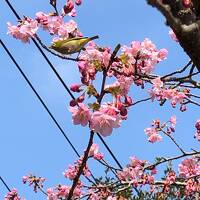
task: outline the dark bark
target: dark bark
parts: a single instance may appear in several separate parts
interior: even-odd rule
[[[191,0],[189,1],[189,5],[184,5],[184,0],[147,0],[148,4],[149,4],[154,7],[155,7],[165,16],[166,20],[166,24],[170,26],[176,35],[178,39],[180,44],[184,50],[191,59],[196,67],[200,72],[200,1],[198,0]]]

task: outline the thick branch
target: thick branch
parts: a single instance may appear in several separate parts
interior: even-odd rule
[[[147,0],[148,4],[149,4],[154,7],[155,7],[163,14],[167,21],[167,24],[172,28],[176,35],[178,39],[180,44],[184,50],[191,59],[196,67],[200,72],[200,17],[198,11],[199,7],[199,3],[194,3],[197,2],[193,0],[189,8],[184,7],[181,0],[172,1],[168,0],[162,1],[164,0]]]

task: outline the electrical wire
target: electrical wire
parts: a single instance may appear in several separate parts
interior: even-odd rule
[[[11,190],[8,185],[2,177],[0,175],[0,179],[3,184],[10,193]]]
[[[57,77],[67,91],[69,95],[70,95],[72,99],[76,99],[75,98],[68,87],[62,79],[58,72],[56,70],[51,62],[43,51],[42,49],[34,38],[32,38],[32,40],[35,45],[46,61]],[[101,140],[108,151],[113,159],[114,159],[116,163],[119,167],[120,168],[122,169],[122,166],[112,151],[106,143],[104,139],[98,134],[97,134],[100,139]],[[18,14],[14,8],[9,1],[10,0],[5,0],[5,1],[14,14],[18,20],[21,20],[20,16]]]
[[[34,87],[21,68],[6,46],[0,38],[0,43],[3,47],[4,49],[11,59],[21,74],[33,91],[34,93],[37,97],[47,112],[50,116],[53,121],[56,125],[60,131],[71,147],[78,157],[80,157],[80,155],[76,149],[75,147],[67,136],[64,131],[59,124],[51,112],[48,108],[46,104],[45,104],[43,100],[35,89]]]
[[[4,49],[11,59],[21,74],[26,81],[29,86],[30,86],[34,93],[37,97],[47,112],[50,116],[53,121],[60,131],[60,132],[64,137],[71,147],[77,156],[79,157],[81,156],[78,152],[75,147],[67,136],[64,131],[59,124],[51,112],[48,108],[46,104],[45,104],[43,100],[35,89],[34,87],[21,68],[17,62],[8,49],[1,39],[0,40],[0,44],[2,45]],[[92,178],[95,180],[96,180],[93,174],[91,174]],[[90,179],[86,177],[87,179],[87,180],[91,181]]]

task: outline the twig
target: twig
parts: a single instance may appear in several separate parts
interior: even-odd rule
[[[200,103],[197,102],[189,98],[186,98],[187,100],[188,101],[182,104],[186,104],[190,103],[195,105],[200,106]]]
[[[50,3],[54,9],[58,17],[59,14],[57,9],[57,5],[55,4],[57,4],[57,0],[50,0]]]
[[[143,168],[145,169],[143,170],[150,169],[151,169],[157,166],[158,165],[171,161],[179,159],[184,157],[196,155],[200,155],[200,151],[197,151],[193,152],[187,152],[189,153],[185,152],[185,154],[180,155],[168,158],[163,158],[162,160],[155,163],[147,166]]]
[[[150,97],[148,98],[142,99],[137,101],[133,103],[129,106],[127,107],[133,106],[142,102],[148,101],[152,99]]]
[[[192,61],[191,60],[181,69],[176,71],[161,77],[160,79],[163,81],[165,78],[172,76],[179,73],[182,73],[191,65]]]
[[[110,59],[109,63],[107,67],[103,72],[103,78],[102,82],[100,95],[97,101],[99,104],[100,104],[104,95],[104,90],[107,74],[108,70],[109,72],[110,67],[112,64],[116,55],[119,50],[121,46],[119,43],[115,48],[110,58]]]
[[[183,154],[184,156],[185,152],[175,140],[173,137],[162,129],[161,130],[165,135],[171,139],[171,140]]]
[[[84,154],[82,162],[77,173],[76,177],[74,178],[72,186],[69,192],[69,194],[67,198],[65,199],[70,200],[71,200],[71,199],[73,195],[73,193],[78,183],[80,177],[82,173],[88,159],[90,149],[93,143],[94,132],[92,131],[90,131],[90,136],[87,148]]]

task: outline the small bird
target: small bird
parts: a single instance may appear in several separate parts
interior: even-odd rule
[[[79,52],[83,49],[86,44],[92,40],[100,38],[98,36],[94,36],[92,37],[81,37],[71,38],[63,40],[61,40],[54,42],[53,43],[49,48],[54,50],[62,54],[67,55],[73,54]]]

